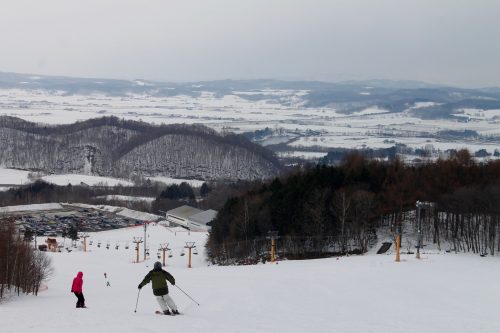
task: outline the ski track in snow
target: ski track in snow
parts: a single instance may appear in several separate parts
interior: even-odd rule
[[[419,261],[412,256],[402,255],[402,263],[395,263],[393,255],[369,255],[301,261],[282,261],[276,264],[230,267],[208,266],[204,258],[205,233],[188,233],[179,229],[168,229],[162,226],[152,226],[148,229],[151,259],[137,264],[132,262],[135,258],[132,237],[145,235],[142,227],[128,228],[91,234],[92,245],[89,252],[77,251],[51,254],[56,273],[48,283],[48,289],[35,296],[15,297],[0,306],[1,332],[135,332],[227,332],[359,332],[388,333],[392,332],[439,333],[500,332],[497,307],[500,296],[498,281],[500,270],[500,258],[461,254],[429,254]],[[170,294],[184,315],[178,317],[158,316],[153,313],[159,308],[149,284],[141,290],[137,313],[134,313],[138,285],[157,259],[156,252],[158,243],[169,242],[174,256],[167,259],[167,270],[174,275],[178,285],[202,305],[198,307],[176,288],[169,286]],[[70,291],[72,279],[80,269],[84,274],[84,293],[88,309],[75,309],[76,298]],[[179,256],[186,241],[196,241],[200,255],[193,255],[193,268],[187,268],[187,255]],[[112,286],[106,287],[105,272]],[[125,243],[130,243],[130,249],[124,250]],[[97,248],[97,241],[101,241],[101,248]],[[104,248],[108,242],[111,249]],[[118,242],[119,250],[113,248]]]

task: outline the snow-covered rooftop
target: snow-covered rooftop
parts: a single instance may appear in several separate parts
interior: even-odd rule
[[[204,211],[188,205],[183,205],[183,206],[167,211],[167,215],[171,215],[177,217],[185,219],[187,219],[196,214],[198,214],[204,212]]]
[[[11,213],[15,212],[34,211],[58,210],[63,209],[63,208],[60,204],[56,203],[46,203],[44,204],[36,204],[26,205],[8,206],[0,207],[0,213]]]
[[[212,221],[216,216],[218,212],[214,210],[210,209],[209,210],[203,211],[199,213],[193,215],[189,217],[190,220],[196,222],[203,223],[201,224],[206,224]]]

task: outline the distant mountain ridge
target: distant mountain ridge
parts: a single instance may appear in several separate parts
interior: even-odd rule
[[[100,94],[116,96],[125,96],[129,94],[147,95],[157,97],[167,97],[184,95],[197,98],[204,93],[210,93],[217,97],[232,95],[251,101],[268,101],[280,104],[292,103],[290,99],[275,92],[286,91],[289,96],[293,97],[292,101],[305,108],[318,108],[325,107],[334,108],[342,113],[351,114],[374,106],[391,112],[402,112],[410,110],[417,118],[448,118],[458,110],[466,108],[479,109],[500,109],[500,88],[468,89],[443,86],[408,80],[393,81],[389,80],[348,81],[335,83],[314,81],[285,81],[265,79],[259,80],[226,80],[179,83],[157,82],[142,80],[123,80],[78,78],[10,73],[0,72],[0,89],[44,90],[63,95],[81,95]],[[429,105],[414,109],[410,109],[413,104],[426,101]]]
[[[232,180],[244,179],[249,180],[267,178],[280,174],[281,165],[271,151],[252,143],[243,137],[234,134],[222,135],[213,130],[201,125],[165,125],[157,126],[141,122],[121,120],[115,117],[106,117],[88,120],[67,125],[49,125],[32,123],[18,118],[7,116],[0,116],[0,163],[1,167],[16,168],[59,174],[68,173],[82,173],[102,176],[129,177],[133,175],[150,176],[166,176],[176,178],[189,178],[207,180],[223,179]]]

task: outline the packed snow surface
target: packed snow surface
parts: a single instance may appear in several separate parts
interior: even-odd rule
[[[369,255],[301,261],[281,261],[277,264],[230,267],[208,266],[204,258],[205,233],[189,233],[183,230],[150,225],[147,238],[152,258],[135,264],[132,236],[144,237],[143,227],[137,227],[91,234],[92,243],[87,253],[75,249],[70,253],[50,253],[56,272],[48,284],[48,289],[35,296],[14,297],[0,307],[1,332],[134,332],[184,332],[191,333],[214,332],[225,333],[242,332],[356,332],[387,333],[391,332],[440,333],[500,332],[498,314],[500,258],[445,253],[424,255],[422,261],[403,254],[401,263],[395,263],[393,255]],[[156,251],[159,244],[168,241],[173,256],[167,259],[166,269],[175,277],[177,285],[192,296],[201,306],[195,304],[174,286],[169,286],[170,293],[183,315],[176,317],[154,315],[159,306],[153,296],[150,283],[140,291],[137,314],[134,310],[138,294],[137,286],[156,260]],[[75,309],[76,298],[70,291],[72,279],[78,271],[83,271],[83,289],[88,309]],[[195,241],[200,254],[193,256],[193,268],[187,268],[187,255],[180,256],[186,241]],[[108,275],[111,286],[107,288],[104,273]],[[131,245],[128,251],[123,247],[127,244]],[[109,251],[104,247],[110,243]],[[143,255],[141,243],[140,259]],[[101,247],[95,245],[100,241]]]

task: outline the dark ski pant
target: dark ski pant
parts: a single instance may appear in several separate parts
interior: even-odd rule
[[[78,299],[76,304],[76,308],[81,308],[85,306],[85,300],[83,294],[83,293],[74,292],[74,293],[77,298]]]

